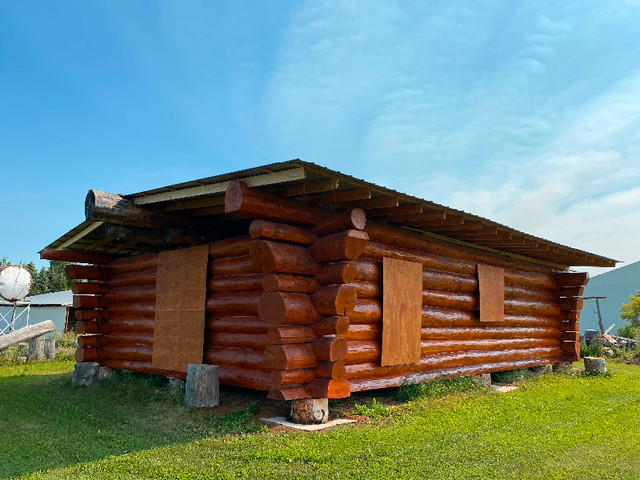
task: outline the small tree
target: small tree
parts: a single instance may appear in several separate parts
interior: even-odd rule
[[[617,329],[617,334],[622,337],[637,339],[640,332],[640,289],[637,292],[629,297],[629,303],[623,304],[620,310],[620,319],[628,323],[628,324]]]

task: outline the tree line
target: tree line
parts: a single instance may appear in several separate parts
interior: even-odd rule
[[[65,276],[64,267],[70,262],[56,261],[49,261],[49,265],[38,270],[33,261],[27,264],[23,263],[19,264],[30,272],[32,279],[32,286],[29,294],[30,296],[67,290],[70,289],[70,280]],[[0,259],[0,268],[12,264],[5,256]]]

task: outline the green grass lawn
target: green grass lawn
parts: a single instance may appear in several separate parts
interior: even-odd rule
[[[398,414],[319,433],[275,433],[264,430],[246,435],[220,435],[226,431],[251,430],[256,428],[249,420],[250,412],[232,412],[222,419],[185,408],[180,401],[181,392],[134,376],[124,376],[88,389],[71,389],[69,373],[55,373],[70,367],[71,363],[53,363],[0,368],[0,404],[3,410],[0,422],[0,477],[23,475],[27,478],[74,479],[118,478],[189,479],[224,478],[416,478],[459,479],[508,478],[529,479],[640,479],[640,367],[610,364],[611,376],[592,377],[556,374],[524,381],[517,391],[502,395],[484,391],[464,392],[418,400],[405,405]],[[379,400],[389,393],[377,392]]]

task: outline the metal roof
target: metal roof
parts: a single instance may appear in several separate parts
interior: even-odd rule
[[[33,306],[71,306],[73,302],[73,295],[71,290],[65,290],[67,291],[62,291],[43,294],[31,296],[27,296],[23,301],[19,301],[17,305],[25,305],[29,303]],[[0,302],[1,306],[13,305],[13,303],[5,302]]]
[[[230,180],[243,180],[248,186],[335,211],[344,211],[357,207],[365,209],[368,220],[395,226],[445,241],[493,252],[519,259],[564,268],[571,266],[615,266],[616,260],[566,246],[516,230],[488,219],[396,191],[308,162],[296,159],[139,192],[125,196],[138,205],[149,205],[185,217],[215,218],[224,219],[224,193]],[[45,248],[117,255],[135,255],[158,249],[140,242],[105,238],[99,222],[84,221]]]

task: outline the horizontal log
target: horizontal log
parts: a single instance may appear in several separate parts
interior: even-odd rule
[[[584,301],[582,297],[571,297],[562,299],[559,305],[560,310],[565,311],[571,311],[573,310],[578,311],[582,309]]]
[[[311,395],[307,387],[302,385],[297,386],[293,386],[280,388],[275,390],[271,390],[268,395],[269,399],[280,401],[289,401],[301,399],[311,398]]]
[[[320,237],[316,243],[308,249],[314,259],[321,263],[343,260],[353,260],[359,258],[365,250],[369,240],[368,236],[365,232],[358,230],[349,230],[332,234]]]
[[[423,289],[428,290],[434,290],[465,293],[474,293],[478,291],[478,287],[477,278],[473,275],[464,274],[440,271],[427,269],[423,269]]]
[[[186,376],[186,372],[179,372],[155,368],[152,365],[151,361],[140,361],[120,360],[107,359],[100,361],[101,365],[117,369],[127,370],[150,374],[153,375],[159,375],[184,379]]]
[[[320,286],[314,279],[307,277],[293,275],[279,274],[269,274],[263,276],[262,287],[264,291],[276,291],[296,293],[314,293]]]
[[[580,336],[578,331],[563,331],[561,337],[561,341],[566,342],[564,341],[575,342],[579,342],[579,336]]]
[[[250,255],[243,255],[243,256],[224,258],[214,259],[209,262],[208,271],[209,275],[213,276],[226,275],[234,275],[254,273],[258,273],[259,271],[252,262]]]
[[[39,252],[41,259],[56,261],[60,261],[98,265],[105,265],[114,260],[115,256],[93,253],[62,249],[64,250],[47,249],[45,248]]]
[[[580,358],[580,345],[577,341],[569,340],[560,342],[560,347],[564,355],[570,356],[574,358]]]
[[[516,299],[524,299],[544,301],[557,302],[559,298],[557,291],[534,288],[520,285],[508,284],[504,284],[504,292],[505,298]]]
[[[558,285],[553,275],[546,273],[516,270],[512,268],[505,268],[504,275],[505,284],[521,285],[527,287],[556,291],[558,289]]]
[[[283,198],[272,194],[247,187],[242,181],[234,180],[228,184],[225,196],[225,212],[257,219],[287,222],[305,225],[316,225],[327,215],[325,210],[303,203]]]
[[[422,373],[417,373],[402,375],[393,375],[388,377],[371,379],[364,378],[360,379],[354,379],[350,381],[352,393],[353,392],[383,388],[398,387],[406,383],[419,383],[434,380],[462,376],[468,376],[492,372],[526,368],[550,364],[555,362],[557,358],[551,359],[540,359],[490,363],[457,367],[453,367],[448,369],[435,370]]]
[[[208,347],[228,347],[258,350],[264,350],[268,342],[266,334],[239,333],[221,332],[210,332],[205,335],[205,345]]]
[[[344,362],[341,361],[337,362],[330,362],[320,361],[316,367],[313,370],[315,376],[321,378],[333,378],[339,380],[344,379],[346,370]]]
[[[100,325],[103,332],[107,333],[118,332],[154,332],[154,318],[116,317],[108,320]]]
[[[101,360],[101,354],[98,348],[90,347],[92,348],[86,348],[78,347],[75,352],[75,360],[77,363],[86,362],[96,362]]]
[[[380,283],[361,280],[355,280],[347,285],[355,288],[357,298],[379,298],[381,295],[381,287]]]
[[[319,320],[311,325],[312,331],[317,335],[343,335],[349,330],[350,319],[346,316],[326,316],[328,317],[323,317]]]
[[[134,240],[140,243],[157,247],[168,247],[175,248],[180,246],[204,244],[208,237],[199,232],[187,229],[167,228],[153,228],[128,225],[123,225],[115,223],[106,223],[104,226],[104,235],[117,240],[128,241]]]
[[[150,271],[150,270],[155,271],[158,263],[158,255],[156,253],[127,257],[112,261],[106,268],[110,275],[118,275],[131,274],[135,272]]]
[[[517,299],[505,299],[504,311],[505,315],[532,315],[556,318],[560,315],[561,311],[557,303],[541,301]]]
[[[76,320],[92,320],[103,319],[107,317],[107,313],[102,309],[94,309],[84,310],[76,309],[75,312]]]
[[[280,388],[284,385],[297,384],[305,384],[315,380],[315,375],[313,369],[302,369],[298,370],[273,370],[271,373],[271,389],[276,389]]]
[[[109,304],[103,295],[73,295],[73,307],[79,309],[105,308]]]
[[[45,321],[23,327],[19,329],[0,335],[0,351],[17,343],[33,339],[39,337],[56,330],[55,324],[50,320],[45,320]]]
[[[214,293],[220,293],[248,291],[261,291],[264,277],[264,274],[248,274],[244,275],[215,275],[208,278],[208,291]]]
[[[120,274],[110,277],[108,283],[108,288],[115,288],[124,286],[147,285],[155,285],[156,281],[156,269],[152,270],[149,270],[124,274]]]
[[[350,325],[348,331],[342,336],[349,341],[358,340],[376,340],[381,341],[382,337],[382,325],[368,325],[364,324],[362,325]]]
[[[468,262],[426,253],[417,252],[396,247],[392,247],[376,242],[370,241],[364,250],[363,254],[365,257],[380,260],[385,257],[414,262],[421,263],[425,268],[463,274],[472,275],[476,274],[476,268],[475,264]]]
[[[216,317],[207,315],[206,320],[206,331],[221,332],[226,332],[242,334],[266,334],[268,330],[268,325],[257,316],[238,316]]]
[[[561,334],[560,330],[556,328],[532,327],[534,328],[520,327],[485,326],[474,328],[449,327],[441,328],[435,328],[423,327],[421,330],[422,339],[427,340],[448,340],[495,339],[522,338],[553,338],[558,339]]]
[[[249,232],[252,239],[261,239],[272,240],[302,245],[311,245],[315,243],[318,238],[315,234],[304,228],[273,222],[262,220],[255,220],[250,224]]]
[[[80,348],[97,347],[105,345],[105,342],[100,340],[104,335],[80,335],[77,340],[79,349]]]
[[[259,291],[251,291],[247,292],[240,292],[218,293],[208,295],[206,306],[207,314],[218,316],[254,316],[258,314],[258,304],[263,293]]]
[[[481,325],[478,318],[477,312],[473,312],[451,309],[445,309],[423,306],[422,315],[422,326],[427,327],[477,327]],[[520,315],[505,315],[504,322],[495,325],[518,327],[551,327],[558,328],[560,324],[559,320],[554,318]]]
[[[267,368],[278,370],[295,370],[299,369],[312,368],[318,365],[318,360],[311,344],[291,344],[287,345],[268,345],[264,354],[264,363]]]
[[[98,295],[106,293],[106,288],[104,283],[86,282],[75,282],[71,284],[71,289],[73,294],[98,294]]]
[[[116,346],[114,345],[129,346],[134,346],[138,345],[151,347],[153,344],[153,332],[144,331],[142,332],[132,332],[112,331],[105,335],[101,335],[99,342],[103,345]]]
[[[382,279],[382,266],[380,261],[361,257],[352,263],[355,265],[356,270],[354,279],[357,280],[380,282]],[[343,282],[347,284],[351,282]]]
[[[95,334],[102,333],[100,328],[101,324],[96,320],[85,320],[83,321],[76,321],[74,329],[78,335]]]
[[[363,230],[366,224],[366,216],[364,211],[358,207],[347,212],[328,215],[318,224],[310,229],[316,236],[323,236],[347,230]]]
[[[561,350],[556,346],[555,348],[533,348],[496,351],[480,351],[449,353],[422,356],[419,364],[387,367],[381,367],[375,363],[368,363],[349,365],[346,369],[346,378],[350,379],[363,378],[377,378],[412,373],[426,372],[430,370],[436,370],[496,362],[508,362],[535,359],[554,359],[561,356]]]
[[[586,286],[589,280],[589,274],[586,272],[580,272],[576,273],[562,273],[554,275],[555,279],[559,287],[578,286]]]
[[[354,309],[356,301],[356,291],[355,287],[348,285],[333,285],[329,286],[323,286],[311,295],[311,300],[314,307],[317,312],[322,315],[340,316],[349,315]]]
[[[102,268],[98,266],[86,265],[81,265],[69,264],[64,267],[64,270],[67,277],[72,280],[98,280],[103,281],[105,277],[104,273]]]
[[[205,347],[205,362],[209,364],[227,367],[228,366],[238,368],[242,368],[260,371],[268,371],[269,369],[265,364],[265,352],[251,349],[246,349],[222,347]]]
[[[478,301],[477,296],[467,293],[463,293],[445,292],[429,290],[424,290],[422,293],[422,302],[425,306],[445,308],[451,308],[468,311],[476,311],[478,308]]]
[[[583,295],[584,290],[585,286],[570,286],[564,287],[559,288],[557,292],[559,296],[564,297],[578,297]]]
[[[215,259],[244,256],[244,255],[248,255],[252,240],[250,236],[244,236],[240,237],[232,238],[211,243],[209,247],[209,257]]]
[[[109,345],[101,348],[101,353],[104,359],[117,360],[146,361],[151,361],[152,353],[152,346],[134,345],[131,346],[127,345]]]
[[[313,348],[318,359],[322,361],[334,362],[341,361],[345,358],[348,348],[348,343],[344,338],[331,335],[324,335],[322,336],[318,336],[313,342]]]
[[[320,271],[320,265],[312,257],[307,248],[298,246],[261,240],[257,240],[252,246],[250,256],[252,262],[255,270],[267,273],[278,273],[297,274],[311,276],[318,274]]]
[[[565,321],[579,321],[580,317],[580,311],[563,311],[560,316],[558,320]]]
[[[350,384],[348,380],[342,380],[317,378],[308,385],[311,398],[326,398],[333,399],[349,397],[351,393]]]
[[[109,304],[122,303],[137,303],[142,302],[142,303],[150,301],[155,302],[156,294],[156,290],[155,285],[143,285],[139,286],[131,286],[114,288],[110,288],[106,297],[106,299]]]
[[[380,323],[382,319],[382,309],[381,304],[378,300],[370,299],[357,299],[353,312],[349,316],[351,324],[373,324]]]
[[[355,262],[337,262],[335,263],[326,263],[322,265],[320,273],[315,277],[315,281],[321,285],[334,284],[344,284],[354,282],[356,271]]]
[[[260,298],[258,306],[258,312],[261,319],[268,324],[273,325],[311,325],[321,318],[316,311],[312,304],[310,295],[302,294],[278,292],[264,292]]]
[[[152,319],[155,318],[155,303],[146,303],[144,304],[118,304],[110,305],[106,310],[109,319],[111,320],[117,318],[137,318],[144,319],[148,318]]]
[[[271,374],[267,372],[250,369],[239,368],[227,366],[219,366],[218,370],[219,382],[224,385],[254,389],[254,390],[269,391],[271,388]]]
[[[278,326],[268,328],[267,337],[268,343],[273,344],[304,343],[312,342],[316,337],[316,335],[310,327]],[[298,382],[290,382],[294,384]]]
[[[560,325],[560,330],[563,331],[571,331],[569,332],[575,331],[579,331],[579,322],[575,321],[568,321],[566,322],[561,322]]]

